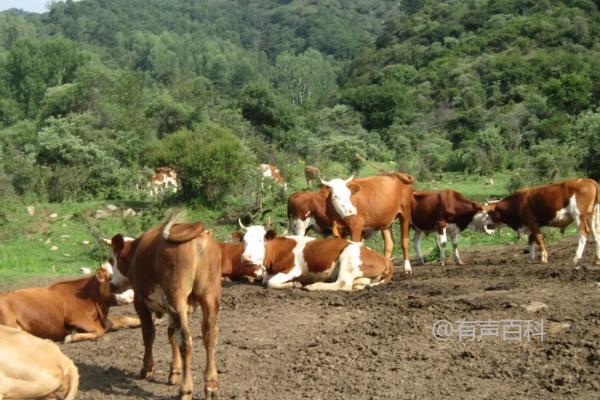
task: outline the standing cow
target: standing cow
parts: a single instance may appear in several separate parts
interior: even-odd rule
[[[357,290],[366,287],[388,282],[393,274],[393,267],[390,260],[360,243],[351,242],[340,238],[315,239],[303,236],[278,236],[274,230],[267,230],[262,226],[256,225],[245,228],[240,221],[240,226],[244,232],[242,239],[244,244],[243,260],[249,264],[262,265],[265,269],[263,283],[270,288],[290,288],[303,286],[308,290]]]
[[[206,359],[204,391],[207,399],[217,398],[218,378],[215,356],[217,333],[217,316],[221,295],[221,250],[210,232],[206,232],[201,221],[194,224],[176,224],[178,216],[172,216],[166,223],[151,229],[132,241],[125,241],[120,233],[112,238],[112,251],[110,262],[115,270],[111,284],[114,291],[120,291],[131,285],[135,293],[134,306],[141,320],[144,345],[144,355],[141,376],[147,379],[153,378],[154,366],[152,349],[155,336],[155,329],[152,319],[152,312],[159,316],[169,313],[168,339],[171,345],[173,356],[168,383],[175,385],[182,381],[180,400],[188,400],[192,398],[193,386],[191,362],[192,354],[192,334],[189,326],[188,313],[199,304],[202,310],[202,337],[206,353]]]
[[[49,341],[38,338],[19,329],[0,325],[0,399],[55,399],[74,400],[77,392],[79,381],[78,369],[68,357],[63,354],[57,345]]]
[[[304,170],[305,177],[307,184],[307,188],[310,189],[312,181],[317,181],[320,177],[320,172],[318,168],[314,166],[309,165],[304,168]]]
[[[573,260],[577,268],[582,256],[587,239],[589,233],[595,241],[596,249],[595,265],[600,265],[600,212],[598,183],[591,179],[572,179],[550,185],[524,188],[487,207],[489,215],[494,222],[506,224],[516,231],[523,230],[529,233],[530,257],[532,261],[536,259],[536,245],[541,250],[541,263],[548,263],[548,254],[546,250],[540,228],[544,226],[558,227],[563,229],[575,220],[579,239],[575,256]]]
[[[329,195],[329,188],[322,185],[318,191],[312,191],[296,192],[289,196],[287,204],[288,226],[289,231],[295,235],[305,235],[307,230],[311,228],[321,234],[326,234],[331,232],[333,222],[326,213],[326,200]]]
[[[437,232],[436,242],[439,249],[441,265],[445,265],[445,248],[447,241],[447,233],[450,237],[453,249],[453,257],[456,264],[463,265],[458,252],[458,238],[460,233],[468,227],[485,232],[487,234],[492,234],[493,230],[488,227],[492,222],[488,215],[483,210],[481,205],[466,198],[461,194],[453,190],[448,189],[436,192],[414,192],[411,213],[411,223],[415,232],[413,243],[418,261],[422,264],[424,263],[420,244],[423,233]]]
[[[391,258],[394,244],[391,226],[396,219],[400,219],[404,267],[406,273],[412,273],[409,257],[409,232],[411,217],[412,193],[412,184],[414,180],[412,176],[398,172],[394,172],[365,178],[351,179],[334,179],[328,182],[321,179],[322,184],[331,189],[326,201],[326,212],[333,222],[334,226],[333,231],[335,236],[341,236],[341,229],[346,227],[350,230],[351,240],[356,242],[361,240],[363,229],[383,230],[385,245],[384,254],[387,259]]]

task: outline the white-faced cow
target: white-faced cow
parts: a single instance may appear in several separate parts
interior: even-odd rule
[[[110,264],[105,263],[94,275],[78,279],[55,283],[47,287],[43,287],[22,289],[0,294],[0,324],[22,329],[38,337],[58,341],[73,342],[99,338],[111,330],[127,327],[135,327],[140,325],[140,321],[136,318],[123,316],[119,317],[108,317],[109,307],[118,305],[131,303],[133,299],[133,292],[129,291],[118,295],[112,294],[109,287],[113,269]]]
[[[169,193],[176,193],[179,189],[179,185],[178,181],[177,172],[173,168],[169,167],[159,167],[155,169],[154,173],[147,184],[148,191],[151,196],[158,196],[162,194]]]
[[[306,179],[307,184],[307,188],[310,189],[312,181],[317,181],[320,177],[320,172],[318,168],[314,166],[309,165],[304,168],[305,179]]]
[[[326,201],[326,212],[333,222],[333,231],[335,236],[341,236],[341,229],[347,227],[350,231],[352,241],[360,241],[364,230],[383,230],[385,245],[384,254],[387,259],[391,258],[394,244],[391,227],[396,218],[400,220],[404,267],[406,273],[412,272],[409,257],[409,232],[411,216],[412,192],[413,177],[403,173],[395,172],[365,178],[351,179],[334,179],[328,182],[321,180],[322,184],[330,188],[330,193]]]
[[[418,261],[422,264],[424,263],[420,244],[423,233],[437,232],[436,242],[439,248],[441,265],[445,265],[445,246],[447,242],[447,236],[450,236],[453,249],[453,257],[456,264],[463,265],[458,252],[458,238],[460,233],[468,227],[490,234],[494,231],[488,227],[493,224],[487,213],[483,212],[481,205],[466,198],[461,194],[453,190],[449,189],[435,192],[413,192],[413,200],[411,212],[411,223],[415,232],[413,243]]]
[[[63,354],[57,345],[48,340],[41,339],[19,329],[0,325],[0,399],[25,399],[56,400],[60,399],[69,400],[74,400],[78,389],[79,379],[78,369],[68,357]]]
[[[579,237],[577,249],[573,261],[577,266],[582,256],[589,233],[595,241],[596,249],[595,264],[600,264],[600,219],[599,190],[598,183],[591,179],[582,178],[567,180],[563,182],[542,186],[524,188],[495,203],[488,206],[488,212],[493,222],[505,224],[517,231],[522,228],[529,233],[530,255],[531,261],[536,259],[536,245],[541,250],[541,263],[547,263],[548,256],[540,229],[544,226],[564,228],[575,220]]]
[[[235,232],[232,235],[236,243],[226,243],[217,241],[222,253],[221,276],[226,279],[233,280],[246,280],[253,281],[262,276],[262,270],[261,266],[246,263],[242,261],[242,254],[244,250],[244,245],[238,241],[240,240],[239,232]]]
[[[112,252],[110,261],[115,270],[111,285],[115,291],[120,291],[131,285],[135,293],[134,306],[140,318],[145,349],[141,374],[143,378],[150,379],[154,373],[154,365],[152,349],[155,336],[155,329],[152,319],[152,312],[158,316],[169,314],[168,338],[171,345],[173,356],[169,378],[169,383],[174,385],[182,381],[180,399],[187,400],[192,398],[193,385],[191,364],[192,354],[192,335],[189,324],[188,313],[199,304],[202,310],[202,338],[206,352],[206,359],[204,391],[207,399],[217,398],[218,380],[215,356],[215,349],[217,337],[217,316],[221,295],[221,250],[211,234],[205,230],[203,223],[187,224],[176,224],[177,217],[173,216],[164,224],[151,229],[132,241],[125,241],[121,235],[115,235],[112,239]]]
[[[259,164],[258,168],[261,174],[263,180],[271,180],[283,189],[284,191],[287,190],[287,183],[286,183],[283,175],[279,169],[275,165],[271,164]]]
[[[308,290],[357,290],[366,287],[388,282],[393,274],[393,267],[390,260],[359,242],[352,242],[339,238],[316,239],[303,236],[277,236],[276,232],[257,225],[246,228],[240,223],[244,233],[242,240],[244,244],[243,260],[250,264],[261,265],[265,268],[263,282],[268,288],[280,288],[303,287]]]

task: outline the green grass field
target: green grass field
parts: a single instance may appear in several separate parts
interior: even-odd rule
[[[0,215],[0,281],[12,281],[40,275],[60,276],[77,274],[81,267],[96,268],[106,257],[108,249],[101,239],[111,237],[117,233],[134,236],[159,223],[167,210],[167,205],[154,202],[123,202],[94,201],[85,203],[57,204],[4,203]],[[475,200],[483,201],[488,198],[498,198],[506,194],[505,188],[509,175],[498,175],[493,177],[495,184],[485,186],[483,177],[465,176],[458,174],[446,174],[431,182],[416,182],[416,190],[437,190],[445,188],[452,188]],[[234,222],[228,225],[217,224],[222,212],[199,207],[188,209],[188,221],[201,220],[214,231],[217,239],[229,242],[231,233],[239,228]],[[467,230],[461,235],[460,249],[476,246],[515,243],[520,239],[509,229],[505,229],[501,237],[497,235],[488,236]],[[265,197],[265,207],[273,210],[268,215],[278,232],[282,233],[287,225],[285,200],[274,193]],[[429,261],[436,258],[434,235],[428,235],[422,242],[423,251]],[[303,177],[296,176],[289,191],[304,190],[306,185]],[[381,251],[383,247],[380,235],[375,235],[366,242],[372,247]],[[562,237],[558,230],[548,229],[545,234],[550,242]],[[364,168],[359,176],[368,176],[377,172],[372,168]],[[135,216],[122,216],[126,208],[131,208],[139,213]],[[98,209],[109,213],[105,218],[95,218]],[[394,256],[401,257],[401,250],[398,241],[394,250]],[[26,211],[29,205],[36,207],[33,216]],[[393,227],[395,237],[399,240],[399,225]],[[109,203],[118,207],[115,211],[106,210]],[[566,234],[574,234],[575,230],[571,225]],[[447,245],[447,256],[450,256],[451,245]]]

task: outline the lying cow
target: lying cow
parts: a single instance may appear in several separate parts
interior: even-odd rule
[[[40,339],[19,329],[0,325],[0,399],[60,399],[71,400],[75,398],[78,389],[79,379],[78,370],[71,360],[63,354],[57,345],[47,340]]]
[[[192,356],[192,337],[188,314],[199,304],[202,310],[202,336],[206,353],[206,361],[204,390],[207,399],[216,398],[218,387],[215,351],[217,336],[217,316],[221,295],[221,251],[218,244],[200,222],[193,224],[176,224],[178,216],[172,216],[167,223],[153,228],[134,240],[126,241],[120,233],[112,238],[112,253],[109,259],[115,270],[111,284],[114,291],[121,291],[131,285],[135,293],[134,306],[141,320],[144,345],[143,367],[141,371],[142,378],[151,379],[154,373],[154,365],[152,349],[155,336],[155,329],[152,319],[152,312],[158,316],[169,314],[168,339],[171,345],[173,356],[168,382],[174,385],[182,381],[180,399],[187,400],[192,398],[193,386],[191,362]]]
[[[393,267],[390,260],[360,243],[352,242],[339,238],[316,239],[303,236],[278,236],[274,230],[267,230],[262,226],[257,225],[246,228],[239,222],[244,234],[242,238],[244,245],[243,261],[251,264],[262,265],[265,269],[263,283],[270,288],[284,288],[303,287],[308,290],[357,290],[365,287],[389,282],[393,274]]]
[[[326,201],[326,214],[333,222],[333,236],[341,236],[343,227],[347,227],[350,231],[352,241],[360,241],[364,230],[382,230],[385,244],[384,252],[385,258],[391,258],[394,244],[391,226],[396,219],[400,219],[404,267],[406,273],[412,272],[409,257],[409,231],[411,218],[412,190],[413,177],[404,173],[396,172],[369,177],[354,179],[334,179],[328,182],[321,179],[321,183],[331,189]]]
[[[253,281],[261,276],[262,270],[259,266],[252,264],[244,263],[242,260],[242,254],[244,250],[244,247],[242,243],[226,243],[217,241],[222,253],[221,270],[221,276],[226,279],[233,280],[242,280],[244,279]],[[234,239],[239,240],[237,233],[233,234]]]
[[[439,249],[441,265],[445,265],[445,246],[447,242],[447,236],[450,236],[453,249],[453,257],[456,264],[463,265],[458,252],[458,238],[460,233],[468,227],[485,232],[487,234],[492,234],[493,230],[488,227],[493,224],[488,215],[482,211],[481,205],[466,198],[461,194],[453,190],[447,189],[437,192],[413,192],[413,199],[411,213],[411,223],[415,232],[413,243],[418,261],[422,264],[424,263],[420,244],[423,233],[437,232],[436,242]]]
[[[94,275],[74,280],[59,282],[46,287],[22,289],[0,294],[0,324],[22,329],[38,337],[57,341],[74,342],[91,339],[97,339],[112,330],[128,327],[135,327],[140,325],[140,321],[136,318],[126,317],[108,317],[109,307],[131,303],[133,299],[133,292],[129,291],[119,295],[112,294],[109,287],[112,274],[112,267],[108,264],[103,264]]]
[[[524,188],[486,207],[493,222],[505,224],[517,231],[521,229],[529,233],[530,257],[532,261],[536,259],[536,244],[541,252],[541,263],[547,263],[548,256],[540,229],[544,226],[557,227],[563,229],[575,220],[579,237],[577,250],[573,262],[577,265],[581,259],[588,236],[590,232],[596,244],[596,255],[595,264],[600,266],[600,212],[598,183],[591,179],[569,179],[563,182],[542,186]]]

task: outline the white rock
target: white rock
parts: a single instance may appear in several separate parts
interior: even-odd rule
[[[83,239],[82,244],[87,245],[91,244],[90,243],[90,241],[86,240],[84,240]]]
[[[127,217],[128,216],[135,216],[137,214],[133,209],[129,208],[123,211],[123,216]]]
[[[50,249],[50,251],[57,251],[58,249],[58,247],[56,246],[52,246]]]
[[[29,215],[32,216],[35,214],[35,207],[30,205],[31,206],[27,206],[27,208],[26,208]]]
[[[520,306],[523,307],[527,312],[534,313],[539,312],[539,311],[548,309],[548,306],[544,303],[537,301],[532,301],[528,304]]]
[[[45,240],[44,244],[48,244],[51,243],[51,239],[49,238]]]
[[[53,213],[48,216],[53,219],[54,219],[58,217],[58,214],[57,213]]]
[[[91,269],[86,267],[81,267],[80,269],[80,273],[83,274],[89,274],[91,273]]]
[[[103,210],[97,210],[95,214],[95,218],[99,219],[108,217],[109,215],[107,211]]]
[[[110,211],[115,211],[119,208],[118,207],[112,204],[109,204],[105,207]]]

